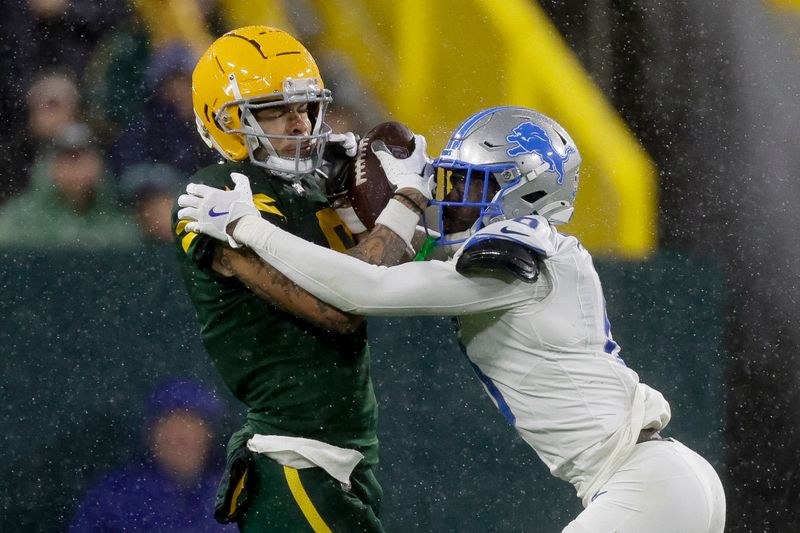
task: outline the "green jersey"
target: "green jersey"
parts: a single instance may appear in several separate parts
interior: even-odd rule
[[[354,334],[343,335],[327,331],[280,309],[257,296],[235,277],[224,277],[211,268],[214,249],[219,243],[210,237],[185,230],[186,221],[177,221],[176,209],[173,219],[182,273],[200,323],[202,340],[214,364],[235,396],[249,407],[248,422],[255,433],[284,435],[309,438],[360,451],[369,465],[377,462],[377,405],[371,382],[365,324]],[[307,175],[294,184],[252,164],[227,162],[205,168],[194,175],[191,181],[219,188],[232,188],[231,172],[239,172],[249,177],[255,204],[265,219],[291,233],[314,243],[342,251],[353,243],[338,217],[330,207],[315,175]]]

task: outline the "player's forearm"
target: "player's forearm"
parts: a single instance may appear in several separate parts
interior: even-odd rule
[[[389,266],[393,266],[411,258],[414,252],[411,243],[421,214],[428,201],[419,191],[406,188],[399,191],[395,194],[391,201],[394,205],[388,205],[377,219],[376,225],[366,238],[364,238],[348,254],[370,264]]]
[[[378,225],[355,247],[348,251],[348,255],[370,264],[390,266],[399,264],[409,256],[406,244],[401,237],[388,228]]]

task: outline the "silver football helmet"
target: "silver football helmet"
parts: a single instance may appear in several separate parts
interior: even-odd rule
[[[487,109],[470,116],[453,133],[447,145],[433,164],[436,171],[436,199],[431,203],[439,206],[439,244],[453,244],[464,240],[449,240],[445,233],[444,213],[457,207],[480,207],[480,212],[471,229],[470,234],[495,220],[515,218],[534,214],[541,215],[553,224],[563,224],[571,219],[578,183],[578,174],[581,158],[575,143],[563,128],[551,118],[533,110],[520,107],[501,106]],[[470,184],[478,180],[483,182],[482,194],[470,193]],[[455,184],[462,179],[463,188]]]

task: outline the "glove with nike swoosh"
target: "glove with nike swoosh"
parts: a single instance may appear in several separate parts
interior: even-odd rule
[[[254,204],[249,179],[244,174],[233,172],[231,177],[235,185],[234,189],[230,191],[225,191],[201,184],[189,183],[186,188],[186,194],[181,195],[178,199],[178,205],[182,208],[178,212],[178,218],[193,220],[186,226],[187,230],[205,234],[222,241],[226,241],[231,247],[236,248],[240,246],[226,231],[229,225],[247,215],[254,215],[260,218],[260,214]]]

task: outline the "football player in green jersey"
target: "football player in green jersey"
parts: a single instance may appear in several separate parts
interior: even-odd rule
[[[249,408],[246,424],[229,441],[228,465],[217,499],[217,520],[237,523],[242,531],[383,531],[378,517],[382,491],[371,470],[379,458],[376,430],[377,406],[370,377],[369,356],[364,318],[347,314],[316,299],[230,239],[229,246],[208,236],[189,230],[174,212],[174,228],[183,277],[199,321],[202,340],[212,360],[233,394]],[[312,55],[297,40],[281,30],[254,25],[229,32],[215,41],[199,60],[193,74],[193,104],[200,136],[226,159],[223,163],[200,170],[190,179],[198,190],[208,186],[226,189],[249,179],[253,204],[261,217],[306,240],[344,252],[353,245],[353,233],[363,230],[351,210],[346,224],[326,199],[324,179],[338,174],[356,151],[353,134],[333,134],[323,119],[330,99]],[[404,191],[389,202],[372,231],[349,253],[371,263],[391,265],[408,258],[409,246],[428,184],[393,184]],[[209,216],[223,228],[237,209],[254,209],[249,202]],[[419,136],[413,164],[426,165],[424,139]]]

